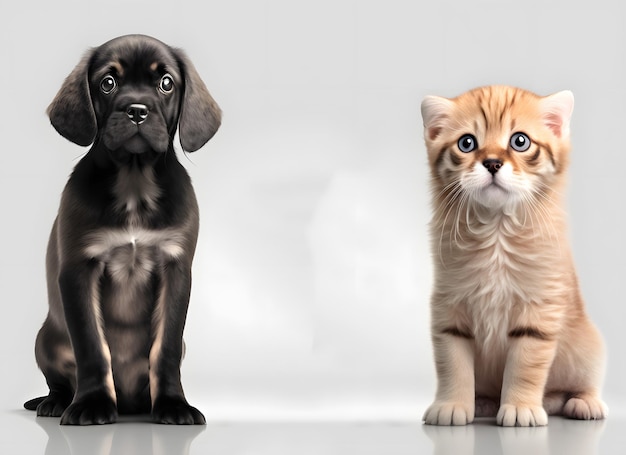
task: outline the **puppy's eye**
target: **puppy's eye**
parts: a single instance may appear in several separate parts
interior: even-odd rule
[[[469,134],[465,134],[459,139],[457,144],[460,151],[464,153],[468,153],[471,152],[477,148],[477,140],[473,135]]]
[[[166,94],[171,92],[173,90],[174,86],[174,82],[172,76],[168,74],[165,74],[161,79],[159,83],[159,89],[161,92]]]
[[[114,77],[110,75],[107,75],[102,79],[100,83],[100,87],[101,91],[105,94],[109,94],[114,91],[117,86],[117,85],[116,81]]]
[[[524,133],[518,132],[519,133],[514,133],[511,137],[510,141],[510,145],[514,150],[519,152],[523,152],[529,149],[531,142],[530,138]]]

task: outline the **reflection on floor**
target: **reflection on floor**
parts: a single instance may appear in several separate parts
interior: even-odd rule
[[[571,454],[586,454],[591,455],[600,453],[598,445],[606,423],[606,420],[587,422],[551,417],[548,426],[519,428],[507,428],[495,426],[494,419],[479,419],[471,425],[463,427],[447,427],[423,425],[422,429],[434,443],[434,454],[474,455],[494,453],[528,455]]]
[[[605,421],[583,422],[551,417],[548,427],[530,428],[503,428],[496,426],[494,419],[481,419],[466,427],[442,427],[426,426],[417,421],[353,422],[304,421],[292,422],[231,420],[227,421],[212,420],[205,426],[172,426],[151,424],[148,417],[124,418],[112,425],[81,427],[60,426],[57,418],[37,418],[31,411],[0,411],[0,426],[2,433],[0,440],[0,453],[22,453],[109,455],[126,454],[139,455],[150,454],[284,455],[297,453],[301,455],[419,455],[423,454],[446,455],[504,455],[621,454],[626,444],[626,432],[622,430],[626,421],[626,415],[614,416]]]

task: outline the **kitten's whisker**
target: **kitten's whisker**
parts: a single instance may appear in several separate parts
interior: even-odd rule
[[[441,261],[445,268],[445,263],[443,255],[443,238],[447,225],[447,221],[452,212],[456,208],[458,211],[458,198],[463,192],[459,181],[454,181],[447,185],[438,195],[439,196],[446,193],[443,199],[444,204],[440,210],[437,210],[437,215],[433,220],[433,226],[437,226],[441,230],[439,241],[438,250]],[[450,227],[452,233],[454,229],[454,225]],[[443,217],[443,220],[440,224],[440,222]]]
[[[462,242],[466,242],[462,235],[460,227],[461,221],[461,214],[464,209],[466,216],[466,220],[470,209],[469,200],[469,194],[466,192],[464,192],[461,198],[460,203],[457,209],[454,226],[454,242],[458,247],[463,248]]]
[[[560,236],[558,234],[558,230],[555,225],[552,214],[544,205],[546,202],[554,204],[547,196],[539,193],[533,193],[529,198],[529,206],[531,214],[534,214],[540,226],[544,226],[547,231],[548,239],[556,243],[560,254],[561,252]]]
[[[441,191],[436,195],[437,199],[441,198],[443,203],[445,203],[443,206],[443,210],[439,210],[437,211],[439,218],[437,219],[441,219],[442,213],[445,213],[445,210],[452,205],[462,190],[461,186],[459,181],[454,181],[448,185]]]
[[[550,189],[542,185],[536,192],[535,191],[536,196],[540,197],[546,202],[550,203],[555,210],[556,208],[560,215],[566,216],[566,212],[562,205],[557,201],[555,200],[545,191]],[[558,195],[558,193],[554,192],[555,193]]]
[[[533,220],[532,211],[534,210],[532,205],[533,205],[529,195],[524,192],[521,196],[521,209],[523,213],[524,217],[523,224],[525,226],[527,225],[527,221],[530,220],[531,229],[536,236],[537,232],[535,230],[535,225]]]

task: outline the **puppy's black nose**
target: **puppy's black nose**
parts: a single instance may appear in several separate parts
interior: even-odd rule
[[[138,125],[145,121],[148,115],[148,109],[146,105],[142,104],[132,104],[127,108],[126,113],[131,121],[135,124]]]
[[[493,176],[501,167],[502,165],[503,164],[501,160],[497,159],[485,159],[482,164]]]

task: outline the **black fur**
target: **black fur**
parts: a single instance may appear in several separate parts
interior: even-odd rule
[[[198,207],[188,174],[177,160],[172,141],[177,127],[183,151],[197,151],[214,135],[220,125],[221,112],[186,55],[148,36],[132,35],[117,38],[89,51],[66,79],[48,110],[52,125],[63,136],[79,145],[94,144],[75,168],[63,192],[59,212],[52,229],[46,258],[49,302],[49,313],[36,339],[36,358],[50,389],[48,396],[30,400],[23,405],[41,416],[61,416],[61,424],[98,424],[115,422],[118,413],[151,413],[157,423],[204,424],[204,415],[186,402],[180,379],[180,365],[184,349],[182,338],[191,287],[191,267],[198,231]]]

